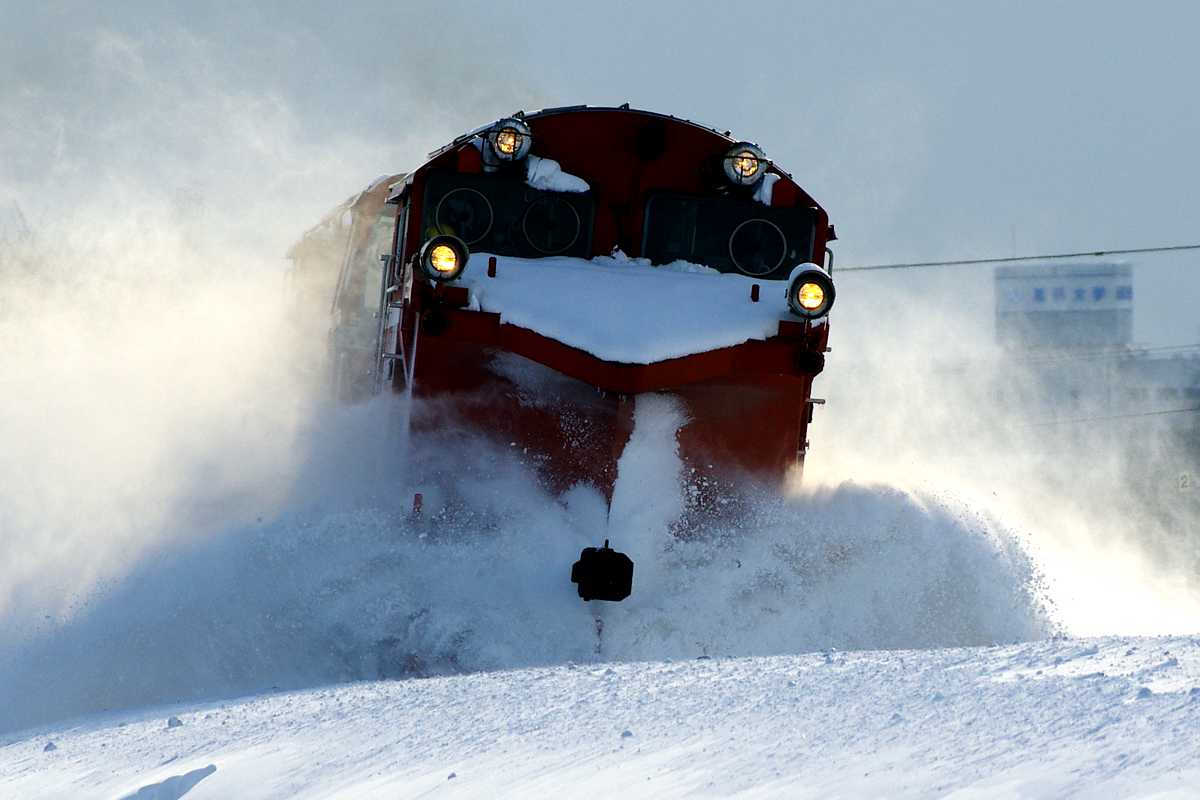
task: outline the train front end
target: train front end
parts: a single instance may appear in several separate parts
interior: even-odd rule
[[[698,505],[743,480],[782,482],[803,466],[814,403],[812,381],[823,370],[828,340],[828,314],[835,296],[827,245],[834,237],[826,212],[756,145],[681,119],[632,109],[575,107],[516,115],[463,135],[392,186],[381,218],[395,217],[391,247],[382,264],[375,343],[367,371],[358,355],[350,377],[412,396],[409,424],[414,432],[460,428],[484,435],[522,454],[552,493],[588,483],[610,501],[621,457],[632,432],[638,404],[651,395],[667,395],[682,409],[677,448]],[[606,543],[575,565],[581,597],[619,600],[630,591],[622,563],[589,578],[589,564],[618,564]]]

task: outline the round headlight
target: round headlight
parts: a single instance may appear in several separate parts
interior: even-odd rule
[[[516,162],[524,158],[529,152],[532,146],[532,134],[529,127],[524,121],[514,118],[509,118],[497,122],[487,134],[488,144],[492,152],[499,160]]]
[[[430,251],[430,265],[435,273],[441,275],[450,275],[458,272],[458,254],[453,248],[446,244],[439,244]]]
[[[801,307],[810,312],[818,310],[825,302],[825,293],[823,288],[817,283],[808,282],[801,285],[797,291],[797,302]]]
[[[765,153],[757,146],[748,142],[744,142],[734,145],[725,155],[723,161],[724,171],[728,180],[735,185],[742,186],[749,186],[758,182],[766,173],[768,163]]]
[[[834,300],[835,292],[832,280],[824,270],[812,263],[797,268],[788,282],[787,299],[790,311],[797,316],[807,319],[818,319],[828,314]]]
[[[457,237],[450,235],[440,235],[432,238],[423,245],[418,257],[422,270],[429,279],[438,282],[445,282],[457,279],[463,273],[469,257],[469,251],[465,243]]]

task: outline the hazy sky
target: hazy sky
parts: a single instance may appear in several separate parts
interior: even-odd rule
[[[297,208],[296,230],[307,227],[313,214],[381,173],[403,170],[461,130],[520,108],[624,102],[692,118],[755,140],[828,208],[842,238],[837,247],[840,264],[1200,242],[1195,186],[1200,185],[1200,49],[1195,44],[1200,7],[1193,3],[1026,2],[660,3],[355,3],[130,3],[0,2],[0,206],[10,194],[34,217],[86,190],[92,175],[128,173],[207,194],[209,202],[229,202],[221,172],[233,163],[243,175],[247,147],[276,173],[290,173],[284,187]],[[1200,342],[1200,284],[1193,255],[1137,259],[1136,336],[1151,344]],[[990,271],[981,268],[964,277],[845,275],[840,295],[901,286],[936,304],[965,303],[990,327]],[[335,156],[317,178],[305,182],[303,164]],[[221,122],[226,113],[242,120],[261,115],[271,127]]]

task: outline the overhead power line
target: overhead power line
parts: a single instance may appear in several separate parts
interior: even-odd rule
[[[1118,349],[1050,352],[1043,354],[1023,352],[1019,360],[1014,362],[1015,366],[1091,360],[1137,360],[1149,355],[1156,356],[1179,356],[1190,358],[1200,355],[1200,343],[1144,347],[1133,347]],[[947,362],[935,364],[936,368],[949,369],[964,365],[986,364],[999,369],[1012,370],[1013,366],[1009,362],[1013,360],[975,354],[975,356],[955,358]],[[889,362],[863,358],[841,363],[841,368],[862,368],[879,369],[894,366]]]
[[[1165,409],[1152,411],[1127,413],[1108,415],[1033,422],[1021,427],[1041,427],[1079,423],[1083,423],[1135,418],[1182,414],[1200,413],[1200,406],[1187,408]]]
[[[1087,252],[1057,253],[1019,256],[1004,258],[999,257],[955,260],[882,264],[837,267],[835,272],[896,270],[901,269],[980,265],[1005,263],[1122,255],[1158,253],[1200,250],[1200,244],[1179,245],[1088,251]]]
[[[1137,359],[1149,354],[1164,355],[1189,356],[1194,352],[1200,351],[1200,343],[1194,344],[1164,346],[1086,351],[1048,353],[1044,355],[1033,355],[1023,360],[1027,363],[1046,363],[1066,361],[1104,359],[1113,360],[1128,360]]]

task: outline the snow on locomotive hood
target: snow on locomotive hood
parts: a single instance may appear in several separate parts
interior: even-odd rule
[[[601,256],[588,260],[570,257],[528,259],[498,255],[496,278],[487,277],[488,253],[472,253],[461,281],[471,292],[470,308],[499,314],[504,323],[523,327],[609,362],[648,364],[776,336],[780,321],[791,319],[781,298],[786,281],[767,281],[721,272],[683,261],[654,268],[647,259],[630,259],[618,251],[614,256]],[[757,282],[762,287],[760,302],[751,301],[751,287]]]
[[[580,193],[589,191],[590,186],[584,179],[562,170],[560,164],[553,159],[543,158],[531,154],[526,160],[527,164],[526,181],[529,186],[539,189],[549,191]]]
[[[525,157],[526,182],[530,187],[547,191],[582,193],[590,190],[590,185],[582,178],[564,171],[558,161],[531,154]],[[471,143],[480,153],[484,151],[483,138],[477,136]],[[489,125],[476,130],[477,134],[488,129]]]

